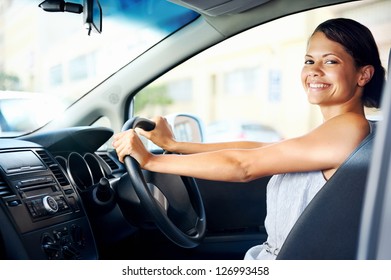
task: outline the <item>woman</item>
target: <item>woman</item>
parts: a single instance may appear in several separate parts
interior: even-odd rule
[[[359,144],[371,131],[370,124],[365,117],[364,106],[379,107],[385,72],[381,64],[377,47],[371,32],[364,25],[349,19],[339,18],[329,20],[319,25],[309,39],[301,76],[302,83],[309,102],[319,106],[325,122],[312,131],[300,137],[289,139],[276,143],[242,142],[218,143],[197,143],[177,142],[164,118],[159,117],[154,119],[157,125],[153,131],[147,132],[140,129],[138,132],[166,150],[178,154],[160,155],[153,155],[146,150],[134,130],[119,133],[115,135],[113,144],[121,161],[129,154],[137,160],[142,168],[156,172],[167,173],[212,180],[246,182],[264,176],[274,175],[267,186],[267,215],[265,224],[269,237],[264,244],[251,248],[246,254],[245,259],[275,259],[290,230],[307,205],[319,190]]]

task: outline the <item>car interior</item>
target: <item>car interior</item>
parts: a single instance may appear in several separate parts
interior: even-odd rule
[[[50,121],[29,131],[16,135],[0,130],[0,260],[242,260],[247,249],[266,241],[267,235],[264,224],[266,213],[266,185],[271,177],[263,177],[247,183],[220,182],[151,172],[141,169],[133,158],[127,156],[123,165],[111,144],[114,133],[137,127],[152,131],[154,123],[149,120],[144,107],[139,109],[144,94],[153,96],[154,89],[166,89],[160,84],[170,79],[175,68],[184,75],[189,71],[208,72],[195,67],[194,58],[201,57],[201,64],[213,59],[208,50],[255,28],[298,14],[346,4],[364,8],[356,12],[361,16],[368,7],[391,7],[391,0],[350,1],[346,0],[307,1],[271,0],[224,0],[202,1],[193,0],[125,1],[41,1],[32,1],[40,16],[58,18],[66,13],[84,17],[79,26],[85,25],[84,34],[91,42],[104,35],[110,24],[109,17],[115,13],[109,7],[133,8],[137,19],[137,8],[153,10],[152,6],[168,5],[182,9],[175,18],[180,24],[170,22],[171,18],[162,18],[171,29],[150,46],[131,58],[101,79],[97,79],[75,98],[69,100],[66,108]],[[391,183],[388,175],[390,154],[391,86],[388,82],[384,89],[380,118],[371,120],[371,132],[337,171],[310,203],[291,231],[278,256],[277,260],[316,260],[391,259],[391,243],[386,237],[390,232]],[[179,112],[173,104],[159,100],[165,104],[172,105],[174,112],[166,115],[178,139],[197,142],[206,141],[205,120],[183,106]],[[63,45],[57,54],[44,56],[45,63],[71,55],[74,49],[83,49],[83,45]],[[236,116],[242,103],[226,101],[224,115]],[[391,40],[389,36],[382,42],[387,48],[388,78],[390,73],[391,55],[390,48]],[[0,7],[0,15],[12,6],[14,0],[6,0]],[[144,142],[154,154],[168,153],[162,149]],[[384,15],[378,19],[387,28],[391,23],[390,16]],[[148,100],[152,112],[165,113],[164,108],[159,111],[154,101]],[[220,60],[224,62],[226,46],[216,49]],[[210,78],[210,88],[219,87],[218,76]],[[200,93],[199,107],[206,112],[207,104]],[[0,124],[6,124],[5,110],[0,107]],[[310,34],[311,30],[302,23],[300,33]],[[97,63],[95,72],[103,71],[108,66]],[[277,111],[274,98],[270,104],[271,111]],[[127,33],[118,30],[117,37],[128,37]],[[269,36],[286,36],[285,32],[275,32]],[[211,110],[208,116],[216,116],[221,112]],[[106,50],[112,61],[117,54]],[[298,116],[307,111],[295,107]],[[0,19],[0,30],[8,26]],[[7,65],[0,63],[0,73]],[[210,103],[219,101],[216,94]],[[64,34],[75,32],[64,28]],[[240,40],[231,50],[241,46]],[[51,36],[60,30],[50,30]],[[343,10],[350,16],[348,6]],[[267,41],[267,37],[253,39]],[[2,46],[0,41],[0,59],[2,56]],[[308,17],[315,21],[315,14]]]

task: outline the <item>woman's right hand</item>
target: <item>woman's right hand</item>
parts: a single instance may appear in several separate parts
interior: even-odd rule
[[[151,119],[156,125],[154,129],[150,131],[146,131],[140,128],[136,128],[137,133],[145,137],[150,140],[156,145],[167,151],[174,152],[173,148],[175,143],[176,143],[175,137],[171,127],[165,118],[161,116],[159,116]]]

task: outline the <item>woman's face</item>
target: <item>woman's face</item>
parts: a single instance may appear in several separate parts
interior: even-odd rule
[[[322,32],[316,32],[310,39],[308,45],[301,77],[303,86],[307,94],[308,99],[310,103],[325,106],[332,106],[344,104],[358,98],[361,98],[361,91],[358,82],[361,75],[359,69],[356,67],[352,56],[346,52],[343,46],[336,42],[328,39]]]

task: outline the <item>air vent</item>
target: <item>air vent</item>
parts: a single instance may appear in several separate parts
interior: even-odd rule
[[[3,198],[15,195],[11,188],[10,187],[4,179],[3,179],[0,174],[0,197]]]
[[[114,170],[118,169],[118,165],[111,159],[111,157],[106,154],[99,154],[100,157],[108,164],[112,171],[113,170]]]
[[[61,186],[69,185],[69,181],[68,180],[65,176],[58,164],[50,157],[46,151],[40,150],[35,152],[37,152],[37,153],[45,163],[50,169],[54,175]]]

